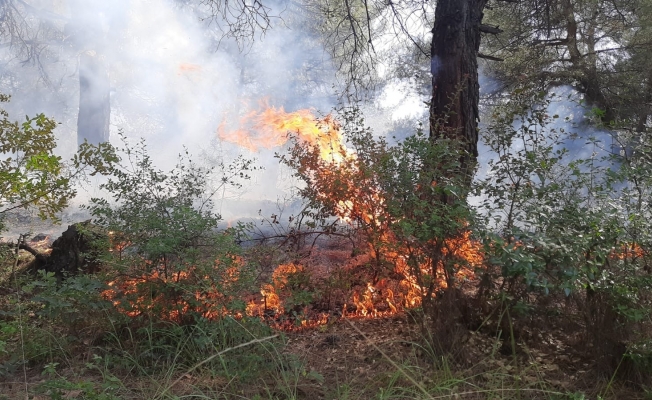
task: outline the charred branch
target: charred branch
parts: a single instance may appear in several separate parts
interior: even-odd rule
[[[25,243],[21,243],[18,245],[19,249],[24,250],[31,254],[32,255],[40,262],[44,262],[47,260],[47,256],[39,252],[35,249]]]
[[[480,24],[479,27],[480,32],[491,34],[499,34],[505,32],[497,26],[493,26],[484,24]]]
[[[20,241],[16,244],[9,244],[9,247],[12,248],[26,251],[33,256],[40,263],[44,263],[48,260],[48,255],[40,252],[29,245],[23,241]]]
[[[493,56],[480,53],[477,54],[478,58],[480,58],[492,61],[497,61],[499,62],[506,61],[502,58],[501,58]]]

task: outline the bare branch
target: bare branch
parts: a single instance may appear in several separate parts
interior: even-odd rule
[[[500,62],[505,61],[505,59],[493,56],[480,53],[478,53],[477,56],[479,58],[486,59],[492,61],[496,61]]]
[[[67,22],[70,20],[69,18],[54,12],[40,8],[34,6],[29,4],[22,0],[14,0],[21,4],[27,10],[34,15],[38,16],[40,18],[47,20],[55,20]]]
[[[398,21],[400,29],[408,38],[414,45],[420,53],[428,57],[430,56],[430,52],[426,50],[418,43],[416,41],[413,37],[407,30],[399,14],[395,8],[395,6],[392,0],[390,0],[388,3],[396,20]]]
[[[208,7],[210,11],[210,17],[222,31],[224,37],[232,37],[240,44],[245,40],[249,40],[255,37],[258,33],[263,34],[268,30],[271,24],[271,19],[275,17],[270,14],[271,9],[263,4],[261,0],[236,0],[232,1],[224,0],[202,0],[200,4]]]
[[[484,33],[495,34],[499,34],[505,32],[502,30],[498,28],[500,27],[496,26],[493,26],[484,24],[480,24],[479,29],[480,31]]]

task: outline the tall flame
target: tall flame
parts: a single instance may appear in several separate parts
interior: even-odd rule
[[[300,140],[319,147],[323,160],[340,161],[348,153],[341,134],[337,122],[329,115],[321,119],[316,118],[310,109],[303,109],[292,112],[286,112],[283,107],[268,106],[265,101],[261,105],[262,110],[250,112],[240,119],[240,128],[235,130],[228,130],[224,121],[219,125],[217,133],[219,138],[224,141],[234,143],[253,152],[257,152],[262,148],[270,149],[284,145],[292,134]]]

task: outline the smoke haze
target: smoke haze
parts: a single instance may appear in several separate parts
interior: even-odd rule
[[[0,49],[0,91],[12,95],[12,101],[7,108],[13,119],[42,112],[61,123],[56,132],[59,142],[58,152],[67,159],[76,149],[80,91],[79,74],[80,57],[88,54],[106,62],[110,81],[110,141],[119,146],[117,133],[122,130],[129,139],[144,138],[157,165],[163,169],[171,168],[185,145],[193,156],[229,160],[240,154],[257,159],[264,171],[255,173],[244,190],[219,203],[224,218],[255,217],[262,207],[264,216],[272,213],[276,199],[287,195],[293,185],[290,174],[274,157],[274,152],[282,149],[263,149],[255,153],[237,145],[218,140],[218,129],[237,130],[242,117],[261,108],[261,102],[292,112],[301,109],[312,108],[317,116],[330,111],[337,103],[337,83],[333,64],[309,24],[311,16],[295,6],[279,3],[271,8],[272,25],[264,36],[260,32],[250,41],[240,42],[222,35],[226,28],[217,20],[208,19],[208,9],[170,0],[34,0],[20,31],[29,39],[43,45],[25,47],[18,40]],[[419,120],[427,126],[428,109],[424,102],[430,99],[419,77],[410,80],[390,79],[374,105],[363,108],[376,135],[392,135],[400,139],[414,133]],[[565,116],[571,114],[579,127],[584,114],[574,95],[551,104],[551,112]],[[584,156],[586,135],[581,135],[581,140],[567,145],[580,156]],[[479,163],[482,167],[493,155],[481,146]],[[491,80],[481,75],[482,91],[494,90]],[[591,130],[585,124],[579,131],[606,137],[604,132]],[[481,169],[479,177],[487,173]]]
[[[271,9],[272,25],[264,36],[259,31],[252,41],[238,42],[222,35],[225,29],[218,20],[205,19],[210,11],[200,6],[191,7],[171,0],[41,0],[28,2],[35,8],[23,10],[26,17],[25,35],[42,42],[38,56],[18,43],[0,49],[2,79],[0,91],[13,95],[7,109],[13,119],[42,112],[61,123],[56,132],[61,156],[68,157],[77,149],[77,115],[79,111],[79,59],[86,54],[102,59],[108,66],[111,87],[110,142],[119,144],[117,133],[122,130],[129,139],[144,138],[158,166],[165,169],[173,166],[178,154],[185,145],[193,156],[207,155],[214,159],[231,159],[241,153],[250,158],[256,157],[268,171],[257,174],[246,192],[249,198],[273,200],[281,191],[276,190],[279,168],[271,150],[255,154],[216,139],[219,125],[235,129],[243,115],[259,108],[261,100],[289,111],[305,108],[329,111],[336,103],[333,93],[335,73],[328,58],[306,26],[302,10],[278,6]],[[250,215],[251,209],[240,211]]]

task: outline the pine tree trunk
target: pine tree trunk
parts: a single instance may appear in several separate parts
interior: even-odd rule
[[[91,51],[86,51],[80,57],[79,73],[80,85],[80,104],[78,118],[78,140],[79,144],[83,143],[85,139],[92,144],[97,144],[109,141],[110,99],[110,85],[107,65],[104,58]]]
[[[441,137],[458,140],[466,151],[460,158],[460,171],[452,172],[460,175],[466,185],[470,186],[478,154],[479,89],[477,60],[481,38],[480,29],[483,13],[487,0],[438,0],[435,15],[431,48],[432,96],[430,114],[430,136],[434,141]],[[432,319],[430,329],[434,338],[433,343],[443,353],[460,355],[466,330],[461,324],[462,315],[468,314],[464,300],[451,277],[446,288],[442,294],[437,296],[437,303],[429,313]],[[449,203],[452,199],[445,195],[439,200],[443,203]]]
[[[459,139],[469,154],[462,159],[462,167],[469,171],[473,168],[478,154],[477,145],[478,141],[479,99],[478,64],[477,59],[480,43],[480,27],[487,0],[439,0],[437,4],[431,49],[431,66],[433,90],[430,113],[430,134],[433,139],[442,135]]]

